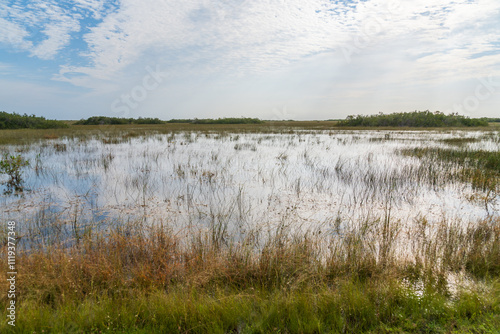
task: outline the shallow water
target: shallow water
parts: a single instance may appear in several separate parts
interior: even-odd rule
[[[67,139],[45,141],[25,148],[21,154],[30,161],[30,166],[24,169],[25,190],[22,195],[3,195],[0,200],[2,221],[15,220],[26,234],[31,229],[50,231],[56,223],[61,231],[72,224],[83,228],[117,222],[140,221],[148,224],[161,223],[180,228],[187,226],[206,226],[218,221],[243,230],[257,226],[272,227],[287,220],[301,228],[332,229],[333,222],[340,220],[346,224],[375,217],[386,217],[407,224],[423,217],[432,222],[448,219],[458,219],[464,223],[499,214],[498,196],[487,205],[469,199],[478,192],[469,185],[456,181],[447,181],[444,175],[438,175],[439,185],[427,183],[420,159],[397,154],[400,149],[419,147],[455,147],[445,141],[454,138],[474,138],[465,147],[494,151],[499,149],[498,136],[476,131],[366,131],[306,131],[289,134],[245,134],[197,133],[155,134],[145,137],[125,137],[115,141],[97,137],[91,140]],[[18,147],[8,146],[7,150],[14,154]]]

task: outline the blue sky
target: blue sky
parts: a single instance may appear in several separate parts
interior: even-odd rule
[[[40,115],[60,119],[80,119],[95,115],[126,117],[192,118],[245,116],[267,119],[321,119],[342,118],[351,114],[423,110],[454,112],[474,117],[500,117],[500,2],[496,0],[419,0],[413,1],[385,0],[343,1],[329,0],[142,0],[4,1],[0,2],[0,110]]]

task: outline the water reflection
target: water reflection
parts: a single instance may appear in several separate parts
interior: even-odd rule
[[[20,197],[5,193],[1,198],[1,213],[3,221],[16,220],[24,231],[46,243],[54,242],[49,239],[63,234],[73,235],[75,240],[88,229],[104,229],[111,224],[137,220],[145,224],[164,223],[179,228],[186,226],[208,226],[217,222],[243,230],[257,225],[271,228],[285,219],[295,223],[297,228],[324,227],[332,232],[332,222],[341,221],[344,225],[359,220],[390,215],[393,219],[405,224],[424,217],[431,222],[449,218],[470,221],[498,214],[498,195],[487,205],[470,199],[479,192],[466,183],[446,177],[452,170],[443,164],[430,171],[419,159],[397,153],[404,148],[427,147],[466,147],[491,151],[498,151],[498,134],[466,131],[441,132],[419,131],[304,131],[291,134],[239,134],[191,132],[144,136],[125,136],[118,138],[96,138],[84,141],[77,139],[52,140],[29,146],[21,154],[31,162],[23,175],[27,190]],[[5,148],[12,152],[19,148],[12,146]]]

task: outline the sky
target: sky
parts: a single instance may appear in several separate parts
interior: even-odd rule
[[[476,117],[500,117],[500,1],[496,0],[366,0],[360,1],[332,0],[106,0],[40,1],[0,0],[0,110],[60,119],[75,120],[97,115],[116,117],[157,117],[161,119],[188,118],[249,117],[274,120],[294,119],[298,120],[337,119],[352,115],[430,110]]]

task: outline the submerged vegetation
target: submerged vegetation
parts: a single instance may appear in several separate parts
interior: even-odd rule
[[[436,148],[415,148],[404,152],[419,157],[428,156],[444,161],[453,162],[458,165],[464,167],[471,167],[478,170],[490,171],[498,173],[500,177],[500,151],[495,151],[475,150],[466,148],[462,149]]]
[[[423,168],[434,172],[430,172],[436,179],[439,172],[436,168],[440,169],[445,178],[440,182],[448,182],[453,180],[457,180],[469,184],[473,190],[483,192],[470,194],[469,198],[471,202],[482,203],[489,214],[491,208],[497,204],[500,193],[500,151],[496,151],[474,150],[467,147],[451,148],[427,148],[402,149],[402,153],[409,156],[413,156],[419,158],[422,162]],[[500,254],[500,248],[497,253]]]
[[[364,116],[365,115],[350,116],[338,123],[339,126],[354,127],[467,127],[488,126],[488,120],[483,118],[481,119],[473,119],[461,115],[455,114],[446,115],[437,111],[433,113],[429,111],[415,111],[413,112],[407,112],[387,114],[379,113],[381,114]]]
[[[34,115],[28,115],[26,114],[22,115],[15,113],[8,113],[4,111],[0,111],[0,129],[22,129],[26,128],[33,129],[42,129],[63,128],[67,128],[68,126],[65,122],[54,120],[48,120],[43,117],[38,117]]]

